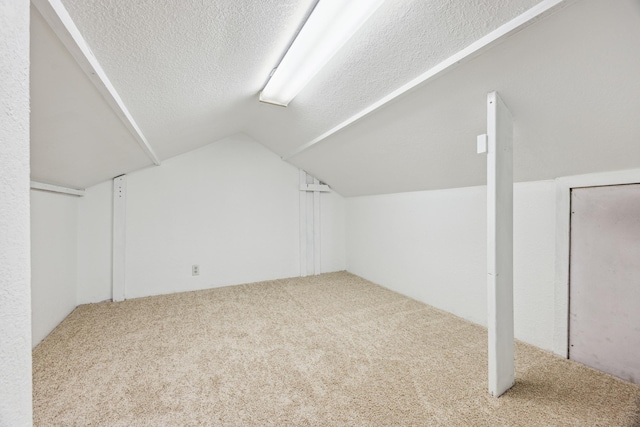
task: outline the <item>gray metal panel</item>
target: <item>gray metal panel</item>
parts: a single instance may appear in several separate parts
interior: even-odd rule
[[[640,383],[640,184],[572,189],[570,288],[569,353],[571,359],[635,383]]]

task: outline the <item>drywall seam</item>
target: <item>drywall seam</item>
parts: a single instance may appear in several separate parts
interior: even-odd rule
[[[31,0],[49,25],[89,78],[137,142],[144,152],[155,165],[160,165],[160,161],[154,151],[105,73],[62,3],[58,0]]]
[[[368,107],[312,140],[302,145],[295,150],[283,156],[283,160],[288,160],[300,154],[309,148],[328,138],[332,135],[349,126],[419,86],[449,71],[458,65],[471,59],[532,24],[537,20],[555,11],[559,5],[565,6],[574,0],[545,0],[503,25],[499,27],[480,39],[425,72],[389,94]]]

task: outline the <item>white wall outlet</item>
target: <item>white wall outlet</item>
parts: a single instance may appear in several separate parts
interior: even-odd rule
[[[192,276],[198,276],[200,274],[200,270],[199,265],[192,265]]]

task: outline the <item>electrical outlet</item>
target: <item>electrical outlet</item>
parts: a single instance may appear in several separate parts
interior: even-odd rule
[[[198,276],[200,274],[200,270],[199,265],[192,265],[192,276]]]

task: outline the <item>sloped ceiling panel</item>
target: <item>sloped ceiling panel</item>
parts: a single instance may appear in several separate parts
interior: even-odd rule
[[[473,0],[453,1],[431,0],[387,0],[363,27],[293,101],[286,109],[265,105],[258,105],[246,132],[280,155],[286,155],[352,116],[406,83],[537,4],[538,0],[499,1],[493,0]]]
[[[47,24],[37,10],[32,5],[31,12],[31,65],[30,69],[31,97],[31,176],[33,180],[69,187],[85,188],[116,176],[151,165],[150,161],[125,127]]]
[[[561,176],[640,167],[640,62],[640,3],[633,0],[621,0],[614,3],[603,0],[584,0],[575,3],[534,24],[478,57],[427,83],[378,111],[293,158],[291,162],[332,185],[341,194],[349,196],[481,185],[485,183],[485,158],[475,153],[475,136],[486,132],[486,93],[496,89],[512,111],[515,123],[514,171],[516,181],[552,179]]]

